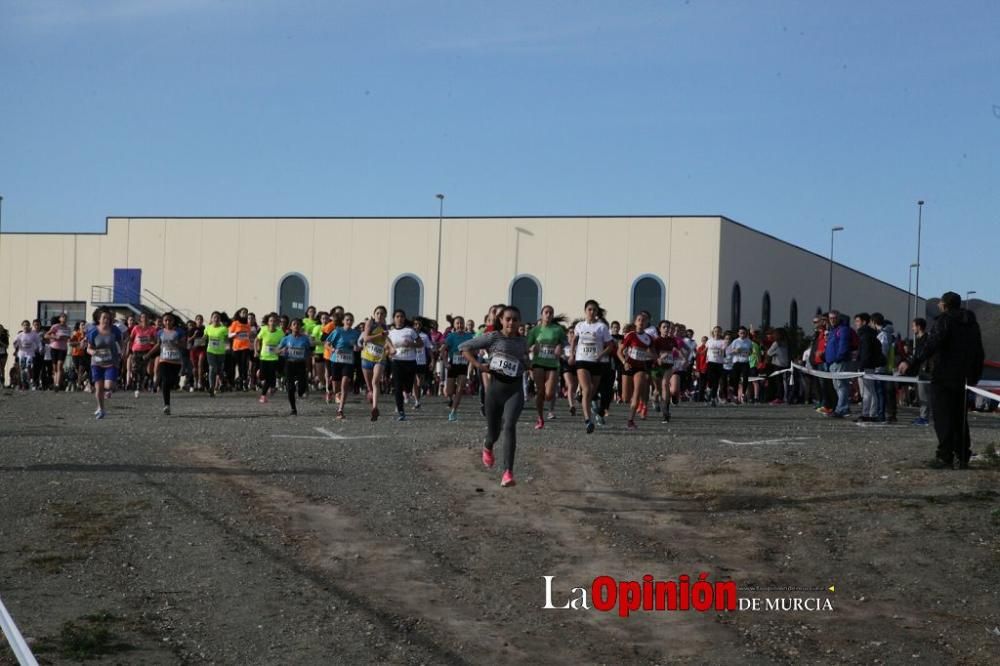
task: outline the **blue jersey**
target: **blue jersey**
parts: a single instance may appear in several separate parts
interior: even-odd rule
[[[360,330],[354,329],[337,328],[330,332],[326,340],[333,347],[333,351],[330,357],[330,362],[345,365],[353,365],[354,361],[354,352],[361,334]]]
[[[303,334],[296,336],[289,334],[283,337],[278,346],[279,353],[284,349],[284,355],[288,361],[305,361],[310,355],[315,344],[309,335]]]
[[[468,332],[457,332],[453,331],[446,336],[445,343],[448,351],[449,363],[456,365],[466,365],[468,362],[459,350],[459,346],[465,342],[474,338],[476,334]]]

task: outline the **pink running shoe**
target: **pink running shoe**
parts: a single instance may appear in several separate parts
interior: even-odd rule
[[[261,395],[259,398],[258,402],[261,404],[265,404],[269,402],[267,395]]]
[[[490,468],[494,467],[495,461],[494,454],[490,449],[484,448],[482,452],[482,461],[485,467]]]
[[[505,487],[514,486],[516,483],[512,473],[510,470],[506,470],[502,477],[501,483],[501,487]]]
[[[540,430],[544,428],[544,421],[540,416],[536,421],[536,423],[534,427],[535,430]]]

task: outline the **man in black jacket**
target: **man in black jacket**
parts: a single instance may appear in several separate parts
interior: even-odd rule
[[[956,459],[960,468],[967,468],[971,450],[971,445],[966,412],[966,385],[974,386],[981,379],[984,357],[981,332],[974,313],[961,307],[961,297],[955,292],[946,292],[940,300],[941,315],[937,317],[922,349],[916,352],[910,362],[900,363],[899,372],[904,375],[911,365],[918,366],[933,357],[934,364],[931,376],[931,411],[939,443],[935,460],[931,462],[931,467],[951,469]]]
[[[885,361],[876,332],[871,326],[871,318],[868,313],[864,312],[855,315],[854,322],[859,341],[858,358],[858,368],[868,374],[873,374],[884,365]],[[866,379],[861,379],[862,401],[862,414],[855,422],[865,422],[878,421],[881,414],[884,420],[884,398],[883,387],[880,381]]]

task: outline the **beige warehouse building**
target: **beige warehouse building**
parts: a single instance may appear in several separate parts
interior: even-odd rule
[[[3,233],[0,237],[0,322],[12,329],[24,318],[47,317],[64,309],[76,319],[102,302],[161,311],[173,308],[186,315],[247,307],[259,315],[274,310],[296,316],[310,303],[322,310],[339,304],[361,316],[381,304],[431,316],[457,313],[481,321],[490,304],[513,301],[531,321],[543,303],[576,317],[588,297],[600,301],[612,319],[626,320],[639,309],[685,324],[702,334],[715,324],[799,325],[808,328],[812,314],[827,308],[829,259],[717,215],[616,217],[375,218],[108,218],[104,233]],[[879,310],[904,330],[910,302],[908,292],[837,263],[833,272],[833,306],[847,313]]]

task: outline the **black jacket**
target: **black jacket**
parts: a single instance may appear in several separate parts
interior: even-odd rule
[[[858,367],[863,370],[882,368],[885,364],[884,356],[875,330],[869,326],[863,326],[857,330],[859,340],[858,361]]]
[[[985,356],[980,329],[974,313],[965,309],[947,310],[937,317],[922,348],[917,350],[911,362],[918,366],[934,356],[933,369],[931,375],[932,383],[953,388],[960,388],[978,383],[982,375]]]

